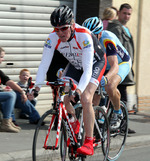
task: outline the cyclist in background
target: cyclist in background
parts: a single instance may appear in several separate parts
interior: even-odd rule
[[[93,155],[94,152],[93,147],[93,137],[94,117],[94,113],[92,103],[93,96],[97,88],[106,68],[106,55],[102,49],[99,42],[95,36],[87,29],[79,25],[74,22],[72,10],[68,6],[64,5],[55,9],[52,13],[50,19],[51,24],[54,28],[53,32],[49,34],[47,41],[45,42],[42,59],[37,73],[36,80],[36,90],[39,91],[41,87],[37,84],[44,81],[47,71],[51,63],[54,53],[55,49],[59,51],[69,62],[63,73],[63,76],[72,78],[78,84],[74,96],[65,96],[65,105],[68,113],[75,114],[74,110],[71,106],[70,101],[76,102],[75,100],[80,97],[81,102],[83,107],[83,118],[85,129],[86,134],[84,143],[81,147],[77,149],[77,153],[85,155]],[[78,134],[79,128],[79,124],[78,120],[74,120],[73,125],[74,132]]]
[[[95,34],[103,47],[106,53],[107,57],[107,64],[106,71],[104,75],[101,80],[100,84],[101,86],[105,86],[105,89],[109,96],[114,106],[114,109],[112,117],[110,121],[110,125],[112,129],[118,128],[119,127],[121,122],[122,112],[120,108],[120,93],[117,87],[125,78],[128,74],[131,68],[132,62],[131,64],[131,59],[128,52],[127,51],[116,36],[116,35],[109,31],[105,30],[103,30],[103,24],[101,20],[97,17],[92,17],[85,20],[82,25],[83,26],[87,28]],[[99,99],[97,97],[96,101],[101,99]]]

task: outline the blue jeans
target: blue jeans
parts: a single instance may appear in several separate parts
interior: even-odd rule
[[[14,109],[14,107],[16,100],[16,93],[13,91],[6,92],[4,91],[5,92],[0,92],[0,100],[2,107],[3,118],[7,119],[11,118],[12,113]]]
[[[29,122],[32,123],[33,123],[40,119],[40,116],[37,110],[36,110],[34,105],[28,100],[24,103],[21,101],[21,94],[18,92],[16,92],[16,96],[17,95],[15,107],[21,109],[22,111],[22,113],[24,113],[28,115],[29,115]]]

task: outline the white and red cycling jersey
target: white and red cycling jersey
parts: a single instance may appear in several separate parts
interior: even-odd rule
[[[79,81],[78,87],[77,88],[81,90],[82,93],[90,81],[91,77],[95,75],[98,75],[98,77],[95,76],[95,79],[98,79],[100,73],[101,77],[102,77],[101,70],[102,70],[101,68],[97,67],[93,70],[93,65],[103,60],[103,62],[102,68],[104,67],[103,66],[106,66],[104,58],[104,51],[102,50],[100,45],[96,37],[93,36],[89,30],[77,24],[75,24],[75,31],[72,37],[69,41],[65,42],[61,42],[56,32],[54,30],[53,32],[49,34],[48,38],[45,43],[41,62],[39,66],[39,67],[36,78],[36,84],[37,84],[44,81],[46,76],[46,74],[51,63],[54,53],[55,49],[59,51],[77,70],[81,70],[84,72],[83,73]],[[98,82],[100,81],[99,79]]]

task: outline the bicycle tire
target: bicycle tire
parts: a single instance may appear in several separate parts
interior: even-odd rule
[[[74,106],[76,117],[80,123],[80,126],[82,126],[81,138],[79,140],[78,138],[78,142],[80,143],[81,146],[83,144],[84,138],[84,128],[83,124],[81,124],[82,109],[82,105],[80,104],[81,103],[77,104]],[[70,161],[85,161],[85,156],[80,156],[76,157],[75,155],[72,155],[72,149],[74,152],[74,147],[73,146],[69,146],[68,149],[68,156]]]
[[[57,114],[56,110],[51,109],[44,113],[40,119],[36,127],[33,140],[32,153],[32,157],[33,161],[38,161],[43,160],[47,161],[51,159],[52,160],[58,158],[60,152],[58,151],[59,147],[55,148],[54,149],[55,145],[57,130],[57,121],[55,124],[55,120],[57,116],[58,118],[58,112]],[[48,149],[44,148],[45,137],[46,138],[48,130],[50,123],[52,123],[52,127],[48,137],[47,140],[47,148]],[[63,132],[64,127],[63,124],[61,129]],[[43,126],[42,127],[42,122],[45,122],[45,125]],[[55,119],[52,119],[52,117],[55,117]]]
[[[119,131],[114,132],[110,132],[110,146],[108,158],[109,161],[113,161],[117,160],[120,156],[124,148],[128,132],[128,113],[127,109],[125,105],[121,100],[120,103],[120,107],[123,113],[123,116],[120,127],[118,130]],[[111,102],[110,104],[108,105],[112,107],[109,107],[108,116],[108,117],[109,122],[113,111],[113,106]]]
[[[95,115],[95,119],[97,122],[98,123],[98,129],[95,127],[94,125],[94,137],[96,140],[100,139],[101,145],[102,146],[96,147],[94,149],[94,154],[91,159],[92,161],[96,160],[94,161],[106,161],[109,153],[109,149],[110,137],[110,132],[108,119],[106,114],[103,109],[99,106],[95,106],[94,109]],[[98,130],[99,128],[100,132],[101,130],[102,137],[99,135]],[[103,122],[101,122],[99,121],[100,117],[103,118]],[[100,116],[98,115],[101,114]]]
[[[60,150],[61,160],[64,161],[66,160],[67,148],[67,134],[65,126],[63,120],[62,123],[62,129],[60,141]]]

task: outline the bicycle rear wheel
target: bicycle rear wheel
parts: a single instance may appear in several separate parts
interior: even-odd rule
[[[127,109],[125,105],[121,100],[120,103],[120,107],[123,113],[123,117],[121,123],[120,128],[117,129],[112,131],[111,129],[110,132],[110,146],[108,158],[109,161],[113,161],[117,160],[120,156],[124,148],[125,143],[128,131],[128,114]],[[113,110],[113,106],[110,102],[109,106],[111,107],[109,107],[108,116],[109,120],[110,120]]]
[[[45,160],[43,161],[55,160],[56,158],[60,158],[59,155],[60,157],[59,147],[57,147],[55,148],[56,137],[57,133],[57,120],[58,114],[56,111],[56,110],[51,109],[43,114],[36,127],[34,135],[32,150],[32,155],[33,161],[38,161]],[[45,122],[45,125],[43,126],[42,127],[42,122]],[[65,131],[63,130],[64,128],[62,124],[62,126],[62,131]],[[50,131],[50,132],[47,131],[51,130]],[[50,127],[51,124],[51,129]],[[46,145],[45,143],[46,141]],[[44,146],[45,145],[47,146]]]

